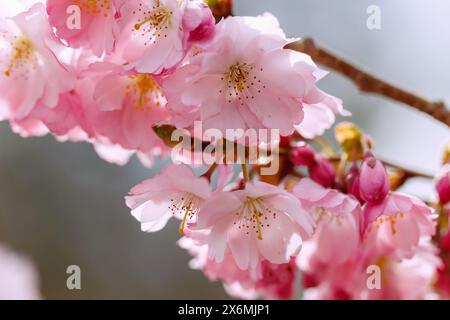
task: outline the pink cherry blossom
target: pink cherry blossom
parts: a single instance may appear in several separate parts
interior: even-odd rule
[[[188,41],[194,44],[200,42],[209,41],[213,37],[215,29],[215,19],[208,5],[207,5],[201,0],[199,1],[188,1],[183,19],[183,26],[190,32],[189,34]]]
[[[225,284],[237,283],[247,281],[250,276],[250,272],[257,274],[258,270],[241,270],[236,264],[231,254],[224,255],[224,260],[219,263],[209,257],[208,252],[208,245],[204,243],[205,239],[204,238],[208,236],[208,232],[200,234],[200,240],[198,233],[188,233],[189,237],[183,237],[178,241],[178,245],[183,248],[186,249],[193,258],[189,263],[189,266],[193,269],[203,271],[210,281],[221,281]]]
[[[187,52],[187,48],[186,42],[190,31],[183,27],[183,23],[187,23],[184,14],[187,1],[169,0],[137,0],[135,1],[124,1],[119,7],[120,16],[117,21],[118,25],[116,37],[116,42],[115,51],[111,59],[125,65],[127,70],[135,70],[142,73],[158,74],[174,67],[183,59]],[[199,25],[202,20],[198,20]],[[197,15],[193,18],[198,19]]]
[[[2,92],[2,104],[6,105],[7,111],[3,110],[0,115],[4,118],[21,120],[29,114],[38,102],[45,107],[52,108],[57,105],[60,94],[69,91],[73,85],[73,79],[71,75],[59,62],[50,48],[58,46],[57,40],[54,36],[46,19],[44,6],[38,3],[25,12],[21,13],[13,18],[0,21],[0,88],[11,88]]]
[[[416,248],[419,244],[420,237],[429,237],[435,234],[434,210],[418,199],[396,192],[392,192],[380,204],[367,204],[364,210],[365,238],[364,243],[366,255],[383,256],[388,256],[398,259],[411,258],[414,254]]]
[[[381,272],[381,290],[369,290],[366,286],[358,295],[358,299],[381,300],[402,300],[425,299],[433,295],[434,291],[433,286],[436,280],[437,274],[437,270],[441,264],[441,262],[437,255],[437,249],[428,243],[422,243],[417,249],[414,255],[411,259],[406,259],[399,262],[381,257],[377,262]]]
[[[289,42],[279,27],[278,23],[270,14],[256,18],[244,17],[234,17],[223,20],[217,25],[214,39],[202,48],[200,52],[190,59],[190,63],[179,69],[172,75],[175,79],[170,80],[172,94],[168,94],[169,108],[174,110],[189,109],[193,112],[198,112],[199,120],[203,121],[204,129],[215,128],[222,130],[231,129],[265,128],[278,129],[282,135],[290,135],[294,130],[294,125],[300,124],[303,118],[303,104],[314,104],[322,101],[327,97],[314,85],[320,76],[320,71],[314,64],[309,56],[282,48]]]
[[[11,122],[16,131],[25,137],[45,135],[50,132],[56,136],[61,137],[68,137],[70,141],[76,140],[81,141],[86,140],[94,135],[93,129],[90,123],[86,117],[85,111],[82,105],[81,99],[76,91],[72,90],[64,93],[59,96],[58,103],[54,108],[48,108],[39,103],[36,106],[24,119],[13,121]],[[80,138],[74,138],[74,134]],[[79,129],[78,133],[74,132]]]
[[[4,18],[11,17],[15,16],[22,12],[24,12],[28,10],[33,6],[36,4],[40,3],[45,4],[45,0],[14,0],[16,1],[11,1],[5,2],[7,1],[0,2],[0,18]]]
[[[75,48],[83,47],[92,50],[96,55],[101,56],[104,52],[109,53],[113,49],[114,41],[113,31],[115,20],[115,15],[114,0],[47,0],[47,10],[49,22],[56,30],[56,35],[67,42],[70,47]],[[79,9],[79,16],[70,17],[75,13],[68,11],[72,5]],[[79,19],[79,21],[71,21],[71,19]]]
[[[225,289],[229,295],[243,299],[256,299],[260,297],[271,300],[286,300],[293,299],[295,294],[295,282],[298,269],[296,267],[294,258],[293,257],[289,263],[277,264],[270,263],[266,260],[261,263],[261,268],[260,275],[249,274],[254,275],[245,281],[224,284]]]
[[[297,260],[300,269],[304,274],[305,288],[304,299],[362,300],[397,299],[426,299],[434,294],[433,285],[437,275],[437,269],[441,264],[435,248],[424,238],[419,245],[415,250],[415,254],[412,258],[399,261],[383,256],[373,257],[368,260],[363,258],[364,254],[358,254],[354,259],[343,264],[324,263],[317,259],[319,253],[316,242],[307,242]],[[368,271],[369,266],[379,268],[379,277],[375,282],[379,287],[368,287],[369,277],[374,274]]]
[[[256,281],[255,288],[261,292],[268,299],[292,299],[295,292],[295,288],[296,272],[297,270],[294,257],[288,263],[280,264],[272,264],[267,261],[263,261],[261,265],[262,271],[262,277]]]
[[[288,263],[278,264],[272,264],[266,260],[262,261],[259,269],[253,269],[243,270],[238,267],[234,259],[230,253],[225,255],[224,260],[220,263],[208,257],[208,246],[197,242],[191,238],[184,237],[177,243],[183,248],[187,250],[194,257],[190,262],[190,267],[194,269],[203,271],[210,281],[222,281],[228,294],[235,297],[245,299],[254,299],[258,297],[262,297],[266,299],[289,299],[293,298],[294,292],[294,287],[297,270],[294,257]]]
[[[0,300],[37,300],[42,298],[38,287],[38,276],[35,268],[28,259],[14,253],[8,248],[1,246],[0,249]]]
[[[365,276],[364,264],[360,257],[359,252],[348,260],[340,263],[331,260],[324,262],[318,245],[317,236],[311,240],[305,242],[301,252],[297,258],[297,264],[302,273],[303,286],[305,289],[305,299],[335,299],[339,300],[346,299],[351,299],[353,294],[360,291],[367,284],[362,281],[362,276]]]
[[[317,228],[311,241],[317,242],[317,250],[318,259],[325,263],[331,263],[340,264],[352,259],[356,256],[361,240],[361,223],[362,215],[361,208],[358,201],[349,196],[332,189],[327,189],[309,179],[302,179],[292,190],[293,194],[300,199],[302,205],[311,215],[315,221]]]
[[[206,202],[198,214],[197,229],[211,229],[207,242],[210,257],[219,263],[223,261],[226,254],[231,253],[239,268],[244,270],[257,268],[263,259],[275,264],[288,263],[291,257],[296,255],[300,249],[303,240],[311,234],[313,229],[313,223],[309,214],[302,209],[298,199],[282,189],[265,183],[255,181],[247,183],[245,189],[229,192],[218,193]]]
[[[144,181],[132,189],[126,198],[126,202],[131,211],[132,215],[141,223],[142,230],[148,232],[155,232],[161,230],[172,216],[182,220],[179,233],[183,233],[188,223],[195,222],[198,213],[204,201],[210,197],[211,189],[207,179],[195,176],[192,170],[187,165],[170,165],[164,171],[153,178]]]
[[[304,116],[302,121],[299,125],[295,126],[296,130],[304,137],[310,139],[321,135],[334,124],[336,116],[334,115],[349,116],[352,114],[343,108],[341,99],[325,94],[325,98],[320,102],[313,104],[303,104],[303,110]]]
[[[121,166],[123,166],[128,163],[128,162],[135,152],[130,150],[127,150],[116,144],[112,144],[107,141],[103,141],[103,139],[96,139],[94,142],[94,149],[99,156],[99,157],[108,162]],[[150,167],[151,165],[147,166]]]
[[[127,150],[137,151],[145,153],[158,152],[165,147],[161,140],[157,137],[152,128],[156,124],[167,119],[168,115],[165,109],[165,99],[158,83],[154,77],[142,74],[133,76],[119,75],[104,75],[84,78],[79,85],[87,118],[94,129],[97,140],[104,141],[108,144],[116,144]]]

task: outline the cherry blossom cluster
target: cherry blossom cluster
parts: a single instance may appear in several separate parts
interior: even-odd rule
[[[274,184],[273,177],[260,176],[258,180],[245,172],[237,180],[232,178],[233,171],[226,166],[217,168],[216,185],[212,188],[209,172],[201,176],[194,175],[188,166],[168,166],[163,172],[133,188],[126,200],[134,215],[141,223],[143,232],[160,231],[171,217],[180,219],[181,247],[187,249],[192,256],[191,267],[203,271],[210,280],[221,281],[229,294],[241,298],[294,299],[296,283],[302,282],[305,298],[312,299],[425,299],[437,297],[438,290],[448,290],[448,277],[431,237],[436,236],[437,215],[433,209],[417,198],[392,190],[394,175],[390,176],[383,163],[372,154],[370,140],[351,124],[343,123],[336,128],[336,139],[341,143],[342,154],[338,157],[319,153],[305,143],[303,137],[292,136],[283,140],[283,148],[288,150],[284,165],[291,169],[274,177],[280,182]],[[448,234],[443,240],[442,249],[448,250]],[[445,195],[448,196],[449,188],[445,186]]]
[[[295,287],[302,282],[306,298],[333,299],[415,299],[431,297],[450,292],[449,236],[440,237],[447,231],[448,217],[448,208],[450,183],[447,169],[436,184],[441,203],[438,211],[418,199],[398,192],[394,177],[373,153],[371,140],[350,123],[342,123],[335,131],[339,152],[321,137],[334,123],[336,115],[349,116],[341,100],[320,90],[316,83],[327,74],[307,55],[285,47],[294,40],[285,35],[276,18],[268,13],[255,17],[228,17],[217,22],[210,8],[202,1],[174,0],[17,0],[17,10],[0,11],[0,120],[8,121],[14,131],[24,137],[51,134],[61,141],[84,141],[92,144],[99,155],[110,163],[125,164],[135,153],[145,166],[151,166],[155,157],[168,157],[174,145],[170,134],[178,129],[188,136],[194,132],[194,122],[200,121],[205,129],[228,130],[278,130],[277,151],[249,166],[245,155],[239,167],[226,155],[223,163],[214,164],[199,174],[187,163],[167,166],[162,172],[132,188],[125,202],[146,233],[162,230],[171,218],[178,219],[181,237],[178,244],[192,255],[191,267],[203,271],[211,281],[221,281],[229,294],[243,298],[291,299],[296,297]],[[279,171],[273,175],[260,174],[267,162],[280,161]],[[218,141],[202,141],[205,148],[214,147]],[[250,147],[263,148],[264,144],[259,141]],[[237,141],[248,148],[248,142]]]

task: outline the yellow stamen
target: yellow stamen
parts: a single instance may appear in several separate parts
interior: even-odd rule
[[[228,73],[226,74],[226,78],[228,82],[229,86],[231,86],[236,92],[237,93],[242,93],[244,90],[246,86],[250,72],[250,68],[247,64],[238,62],[230,67]]]
[[[158,11],[150,15],[145,19],[141,22],[134,25],[135,30],[140,30],[140,28],[144,25],[148,23],[153,27],[157,27],[161,25],[162,24],[166,24],[166,25],[170,24],[171,19],[172,15],[172,12],[167,10],[163,8],[162,8]]]
[[[151,21],[152,19],[152,17],[150,17],[137,24],[135,24],[134,28],[136,29],[134,30],[139,30],[143,25]]]
[[[100,15],[103,17],[108,17],[111,13],[111,1],[109,0],[77,0],[73,2],[76,5],[82,10],[80,11],[84,13],[88,16],[93,15]]]
[[[262,240],[262,236],[261,225],[259,217],[260,213],[257,209],[255,203],[254,205],[253,199],[247,198],[247,203],[251,206],[254,216],[256,220],[257,231],[258,237],[257,235],[258,240]]]
[[[191,206],[187,206],[185,210],[185,212],[181,223],[179,228],[179,232],[182,237],[184,234],[184,230],[188,214],[191,208]]]
[[[161,94],[161,88],[154,78],[149,75],[142,74],[140,75],[130,76],[131,79],[134,79],[133,84],[127,85],[125,94],[128,96],[131,92],[135,98],[133,102],[135,108],[139,111],[143,111],[147,109],[146,107],[153,98],[155,98],[155,105],[160,106],[161,104],[158,100]]]
[[[13,54],[7,67],[8,68],[4,71],[5,76],[9,77],[13,68],[22,61],[31,59],[33,58],[34,50],[32,42],[26,38],[19,38],[12,44],[14,53]]]

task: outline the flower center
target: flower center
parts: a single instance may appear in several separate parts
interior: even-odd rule
[[[10,60],[4,73],[8,77],[10,76],[14,68],[18,69],[26,66],[30,61],[34,66],[37,61],[34,48],[32,42],[24,37],[19,38],[14,38],[11,44],[12,48],[12,54]],[[22,74],[23,78],[26,75]]]
[[[141,36],[146,37],[144,36],[150,37],[148,41],[143,44],[146,45],[149,43],[156,43],[159,38],[168,38],[168,31],[172,24],[173,11],[161,5],[158,0],[158,3],[148,10],[144,9],[142,4],[140,4],[140,8],[132,13],[135,15],[139,15],[139,18],[137,18],[137,22],[134,26],[133,31],[137,31],[141,33]]]
[[[104,17],[108,17],[111,11],[111,0],[77,0],[73,2],[76,5],[80,8],[80,11],[85,13],[87,15],[98,15],[102,14]]]
[[[141,74],[139,75],[128,76],[133,81],[126,86],[125,92],[126,96],[130,96],[132,100],[132,104],[135,109],[141,112],[151,110],[150,105],[155,105],[158,107],[160,107],[162,103],[163,97],[161,88],[154,78],[150,75]]]
[[[398,220],[404,218],[404,214],[403,212],[399,212],[392,216],[381,216],[376,219],[373,223],[372,226],[377,229],[381,227],[384,223],[389,223],[392,235],[396,235],[397,233],[396,224]]]
[[[255,198],[247,197],[240,211],[235,213],[237,218],[233,225],[238,225],[238,228],[244,230],[247,235],[251,232],[255,232],[258,240],[263,240],[263,229],[270,227],[270,223],[268,223],[268,220],[271,215],[274,220],[277,216],[277,213],[270,208],[265,205],[261,198]]]
[[[221,80],[225,82],[226,88],[226,96],[228,103],[231,103],[237,99],[241,105],[244,105],[244,100],[255,99],[255,95],[259,94],[267,87],[262,82],[258,73],[263,72],[263,68],[257,69],[252,65],[245,63],[237,62],[229,67],[229,68],[222,76]],[[219,90],[219,94],[223,94],[223,90]]]
[[[311,211],[311,215],[314,221],[316,226],[318,226],[323,223],[335,223],[339,226],[341,226],[343,222],[341,221],[345,218],[345,214],[337,214],[331,213],[324,208],[320,207],[314,207]]]
[[[200,209],[202,203],[202,199],[194,194],[192,193],[186,192],[184,193],[180,193],[175,196],[170,200],[170,204],[168,208],[172,214],[182,218],[182,221],[179,228],[179,233],[183,236],[185,225],[188,219],[193,220],[196,216]]]
[[[246,85],[250,74],[251,67],[245,63],[240,63],[238,62],[230,67],[228,73],[226,73],[226,79],[228,84],[228,88],[234,90],[238,94],[244,91]]]

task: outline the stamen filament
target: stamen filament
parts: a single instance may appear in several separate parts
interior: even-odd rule
[[[252,208],[254,215],[254,216],[256,220],[257,231],[258,237],[257,235],[258,240],[262,240],[262,236],[261,225],[259,217],[260,212],[257,210],[256,206],[252,200],[251,199],[247,199],[248,202]]]
[[[149,22],[153,19],[153,16],[151,16],[147,18],[141,22],[137,24],[136,23],[134,27],[137,31],[138,30],[145,24]]]
[[[184,215],[181,223],[179,228],[179,232],[182,237],[184,234],[184,230],[188,214],[191,208],[190,204],[189,206],[186,207]]]

